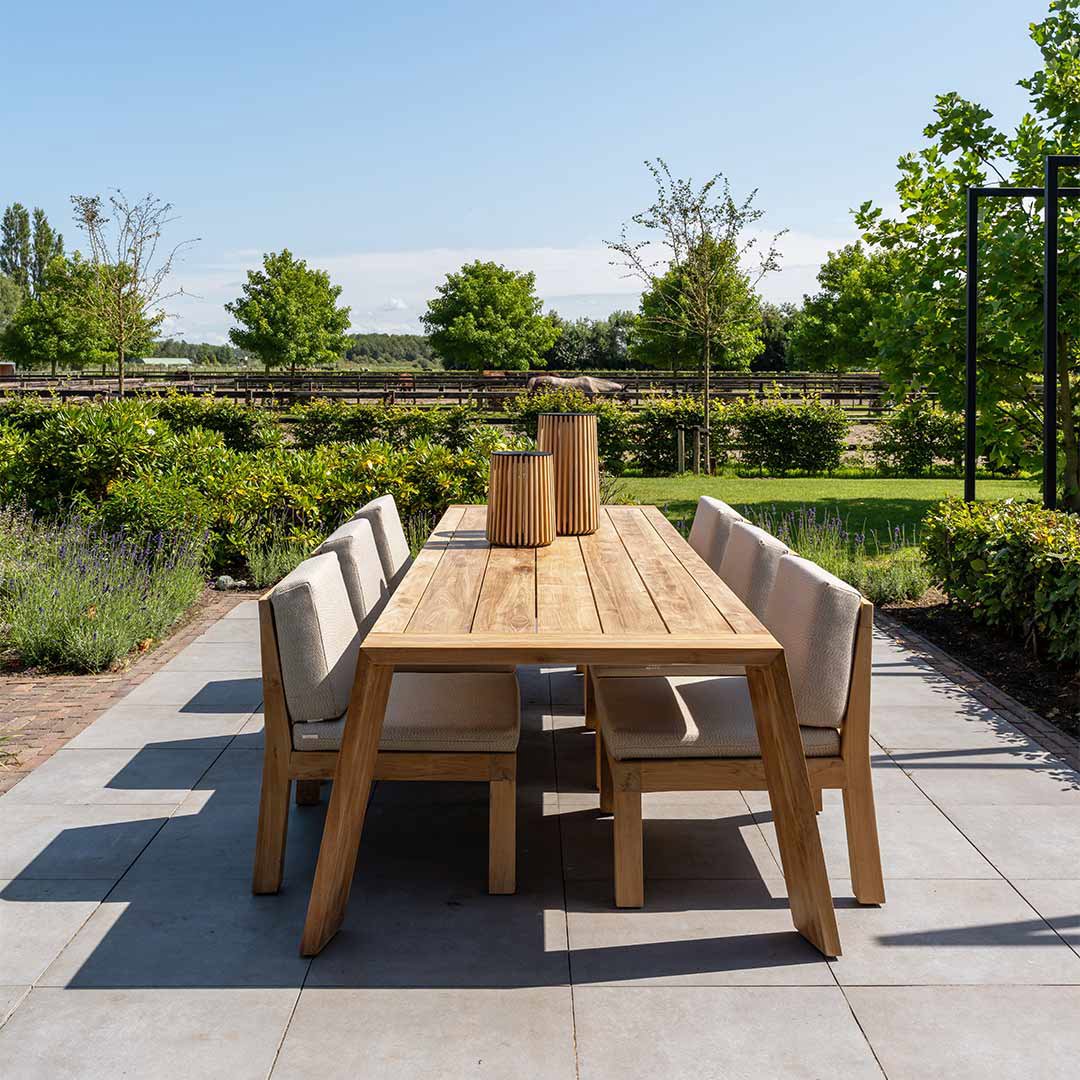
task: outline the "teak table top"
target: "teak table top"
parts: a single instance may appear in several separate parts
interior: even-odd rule
[[[364,642],[364,650],[375,663],[449,662],[455,649],[489,661],[590,663],[616,659],[620,662],[718,663],[725,662],[767,663],[780,649],[770,634],[679,534],[658,508],[651,506],[609,506],[601,508],[598,532],[585,536],[559,536],[552,545],[535,549],[490,547],[485,537],[486,506],[453,506],[448,509]]]
[[[491,547],[485,537],[486,506],[450,506],[361,645],[301,947],[304,956],[319,953],[340,927],[348,901],[394,668],[424,665],[536,664],[736,664],[746,668],[793,921],[797,929],[827,956],[839,956],[840,946],[800,732],[782,647],[654,506],[608,506],[601,509],[599,530],[590,536],[560,536],[549,546],[535,549]]]

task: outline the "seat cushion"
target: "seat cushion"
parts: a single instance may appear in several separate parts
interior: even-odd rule
[[[285,697],[290,719],[294,722],[320,721],[340,715],[347,706],[354,679],[360,641],[357,625],[336,554],[328,552],[305,560],[276,586],[270,595]]]
[[[760,751],[746,678],[739,677],[646,677],[601,679],[596,681],[597,710],[605,742],[613,757],[619,760],[670,758],[760,758]],[[801,726],[800,731],[807,757],[838,756],[841,745],[838,730]]]
[[[334,553],[338,559],[348,595],[361,636],[365,636],[379,615],[390,595],[370,521],[366,519],[353,519],[342,525],[315,549],[315,554]]]
[[[721,500],[707,496],[700,496],[688,540],[690,545],[715,572],[719,570],[728,543],[732,522],[744,520],[738,512]]]
[[[411,552],[394,499],[388,494],[370,501],[355,514],[353,520],[365,519],[370,522],[385,577],[391,591],[400,583],[412,562]]]
[[[398,672],[393,677],[379,749],[389,751],[511,753],[517,750],[520,728],[519,690],[516,675],[507,673],[420,673]],[[296,724],[293,728],[293,746],[298,751],[339,750],[346,717],[342,715],[334,719],[316,723]]]
[[[765,608],[777,574],[780,559],[790,551],[783,543],[764,530],[744,521],[736,521],[731,524],[729,536],[719,574],[759,620],[763,618]]]
[[[847,703],[856,635],[862,599],[858,591],[809,560],[790,555],[781,559],[763,619],[766,626],[784,648],[799,724],[833,728],[841,726]]]

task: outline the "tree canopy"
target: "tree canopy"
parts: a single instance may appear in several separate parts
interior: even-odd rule
[[[0,273],[10,278],[26,292],[36,294],[43,287],[47,268],[53,258],[64,253],[63,237],[52,229],[43,210],[35,207],[32,214],[20,203],[14,203],[7,207],[0,221]]]
[[[437,288],[438,295],[430,300],[422,320],[432,345],[448,367],[461,369],[526,370],[544,366],[544,358],[559,337],[559,328],[553,318],[542,314],[542,303],[535,293],[535,275],[531,272],[518,272],[494,263],[477,260],[448,275],[445,282]]]
[[[25,295],[22,287],[11,277],[4,273],[0,273],[0,332],[9,323],[21,304]]]
[[[628,341],[637,317],[630,311],[615,311],[604,320],[581,317],[571,321],[562,319],[555,312],[550,316],[559,329],[559,336],[544,358],[546,367],[555,370],[594,370],[613,371],[626,369],[628,365]]]
[[[1080,0],[1053,0],[1047,18],[1031,26],[1030,34],[1042,57],[1041,67],[1018,84],[1027,91],[1030,107],[1011,133],[996,128],[989,110],[950,91],[937,97],[924,149],[901,156],[896,187],[901,213],[893,218],[867,201],[855,216],[866,240],[891,255],[892,288],[875,312],[874,335],[882,368],[892,382],[917,384],[937,392],[945,408],[962,407],[965,322],[964,284],[966,187],[993,182],[1042,187],[1046,155],[1080,153]],[[983,199],[979,219],[980,277],[978,408],[983,452],[1015,454],[1036,443],[1042,416],[1040,397],[1042,317],[1043,200]],[[1066,208],[1060,219],[1059,292],[1060,319],[1058,410],[1065,459],[1062,472],[1065,505],[1080,511],[1080,459],[1075,378],[1080,324],[1080,217]]]
[[[308,267],[304,260],[295,258],[287,248],[278,253],[265,254],[262,269],[249,271],[240,297],[224,307],[240,325],[229,330],[229,336],[234,345],[258,357],[269,370],[274,367],[287,367],[291,370],[329,363],[341,356],[346,346],[351,309],[337,304],[342,289],[331,283],[327,272]]]

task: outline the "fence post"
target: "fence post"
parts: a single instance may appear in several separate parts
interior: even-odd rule
[[[686,464],[685,429],[681,427],[677,429],[677,467],[676,471],[679,475],[685,472]]]
[[[701,470],[702,428],[694,426],[693,431],[693,464],[695,474],[700,474]]]

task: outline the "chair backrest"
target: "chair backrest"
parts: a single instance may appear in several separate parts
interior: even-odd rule
[[[790,552],[783,543],[766,531],[743,520],[738,520],[731,523],[729,536],[719,571],[720,575],[736,594],[759,619],[763,618],[782,557]]]
[[[362,638],[366,635],[382,610],[390,594],[370,521],[366,518],[351,520],[342,525],[314,550],[315,555],[331,552],[337,556],[351,606]]]
[[[294,723],[324,720],[339,717],[347,709],[356,671],[360,636],[336,553],[328,552],[308,558],[281,581],[269,594],[282,685],[289,718]],[[266,675],[267,658],[264,654],[264,679]]]
[[[793,555],[787,555],[781,559],[763,621],[784,649],[798,719],[801,726],[841,728],[848,707],[856,639],[864,607],[873,610],[857,590],[810,561]]]
[[[390,590],[394,590],[411,564],[412,560],[410,549],[393,496],[388,494],[379,497],[364,505],[354,516],[353,521],[365,519],[370,522],[386,581]]]
[[[744,520],[740,514],[722,500],[707,496],[701,496],[698,501],[688,541],[691,546],[718,574],[729,539],[732,522]]]

